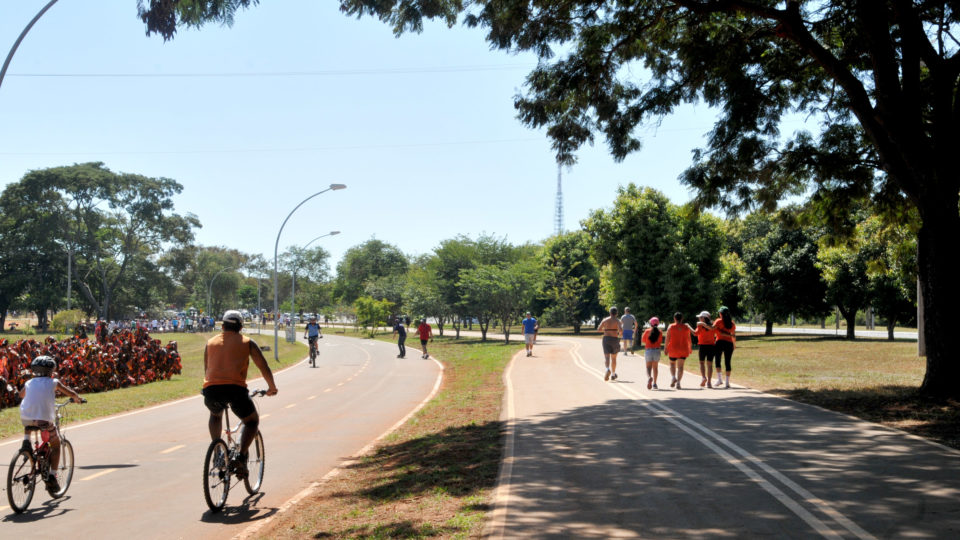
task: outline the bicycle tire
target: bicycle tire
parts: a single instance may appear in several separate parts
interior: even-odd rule
[[[265,467],[265,448],[262,434],[258,431],[256,436],[248,452],[247,468],[248,472],[247,476],[244,480],[244,484],[245,488],[250,495],[258,493],[262,485]]]
[[[229,460],[229,451],[225,442],[221,438],[211,442],[205,455],[203,471],[203,487],[206,503],[212,512],[219,512],[225,505],[229,492],[230,483]]]
[[[28,507],[34,495],[36,484],[36,471],[34,459],[31,453],[24,451],[20,451],[12,459],[9,467],[6,485],[8,502],[15,513],[19,514],[24,512]]]
[[[74,454],[72,445],[66,438],[62,438],[61,442],[60,457],[60,462],[57,468],[56,473],[60,486],[60,490],[49,494],[55,499],[63,496],[67,491],[71,483],[74,470]]]

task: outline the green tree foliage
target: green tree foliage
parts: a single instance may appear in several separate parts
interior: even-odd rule
[[[858,226],[858,236],[870,255],[867,272],[869,280],[871,302],[884,320],[888,331],[888,340],[894,340],[894,329],[898,321],[910,320],[916,313],[916,275],[917,277],[915,219],[902,224],[890,224],[878,216],[870,216]]]
[[[392,303],[387,300],[376,300],[370,297],[364,296],[360,296],[354,303],[356,311],[357,323],[365,329],[370,337],[374,337],[379,327],[386,324],[393,308]]]
[[[59,312],[52,317],[51,325],[56,332],[60,334],[65,334],[72,335],[72,333],[79,323],[85,318],[85,314],[80,310],[72,309]]]
[[[349,304],[361,296],[367,283],[381,277],[405,275],[408,267],[407,257],[396,247],[376,239],[371,239],[357,246],[350,248],[337,266],[337,273],[334,284],[334,297],[340,301]]]
[[[436,322],[439,335],[443,336],[444,328],[447,322],[453,315],[453,308],[444,301],[435,271],[437,267],[437,255],[419,257],[410,267],[404,285],[403,297],[405,310],[414,317],[426,317],[433,318]]]
[[[680,311],[692,314],[717,303],[719,293],[716,282],[721,270],[720,254],[724,246],[721,228],[717,219],[673,205],[661,192],[632,184],[620,189],[612,210],[596,210],[583,224],[594,242],[594,254],[599,264],[608,265],[612,304],[627,305],[641,318]]]
[[[750,309],[762,315],[766,323],[766,335],[772,335],[773,322],[781,321],[792,314],[812,317],[821,316],[829,309],[824,301],[826,290],[817,262],[817,239],[810,230],[788,222],[786,214],[770,214],[763,212],[755,212],[743,220],[740,239],[742,246],[743,280],[740,285]]]
[[[590,254],[590,238],[584,231],[576,231],[548,239],[541,250],[540,259],[547,272],[543,288],[547,301],[547,316],[551,322],[572,325],[576,334],[580,333],[582,322],[604,312],[599,300],[599,292],[600,278],[599,271]]]
[[[520,317],[538,294],[540,285],[546,276],[544,270],[537,261],[528,259],[516,263],[498,264],[483,264],[460,272],[459,285],[464,293],[463,302],[469,306],[469,311],[477,317],[481,331],[483,341],[485,341],[490,322],[495,321],[499,322],[505,337],[505,341],[509,343],[510,331],[513,324],[519,321]]]

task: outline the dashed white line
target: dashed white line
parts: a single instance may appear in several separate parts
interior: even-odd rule
[[[89,481],[116,471],[118,468],[112,468],[110,469],[106,469],[81,479],[79,481]]]
[[[284,407],[285,409],[289,409],[295,407],[296,405],[296,403],[293,403],[289,404]]]
[[[171,453],[180,449],[185,448],[186,445],[182,444],[180,444],[167,449],[161,451],[160,454],[166,454]]]

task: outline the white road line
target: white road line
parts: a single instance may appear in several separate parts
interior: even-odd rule
[[[795,500],[744,464],[742,460],[731,455],[688,427],[684,423],[697,429],[727,447],[772,476],[801,497],[807,502],[835,520],[840,525],[862,540],[872,540],[876,538],[825,502],[800,486],[772,467],[722,436],[662,403],[619,384],[610,386],[625,396],[633,398],[652,411],[665,414],[660,416],[684,431],[719,455],[757,483],[822,535],[829,538],[843,538],[840,535],[810,513]],[[576,343],[570,352],[578,366],[602,380],[600,372],[587,365],[579,353],[580,344]]]
[[[324,390],[324,393],[331,392],[332,390],[332,388],[328,388]]]
[[[160,454],[168,454],[180,449],[185,448],[186,445],[182,444],[180,444],[167,449],[160,452]]]
[[[81,479],[79,481],[88,481],[108,474],[114,472],[118,470],[116,467],[111,469],[106,469]]]
[[[260,419],[264,419],[270,416],[270,413],[266,413],[259,416]]]
[[[515,457],[515,441],[517,428],[515,406],[515,395],[511,376],[513,368],[520,354],[518,351],[511,360],[504,373],[505,388],[506,419],[504,448],[502,461],[493,498],[494,504],[488,523],[489,531],[487,535],[490,538],[501,539],[505,537],[506,519],[510,501],[510,484],[512,477],[512,470]]]
[[[289,404],[284,407],[285,409],[289,409],[294,407],[298,404],[294,403],[290,403],[292,404]]]
[[[316,395],[312,395],[307,398],[307,400],[312,400],[316,398],[317,397]]]

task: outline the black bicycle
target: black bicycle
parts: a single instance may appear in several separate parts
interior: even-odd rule
[[[212,512],[218,512],[224,508],[231,486],[242,481],[248,494],[253,495],[257,493],[262,485],[265,465],[265,449],[262,435],[259,429],[250,448],[246,465],[246,475],[241,474],[243,469],[239,462],[240,450],[239,440],[234,440],[234,434],[242,430],[242,423],[238,422],[236,427],[231,430],[229,408],[224,413],[224,432],[226,440],[220,438],[211,442],[205,456],[203,472],[203,486],[206,503]],[[252,390],[250,396],[256,398],[266,395],[266,390]]]
[[[50,464],[51,450],[48,432],[35,428],[27,428],[31,431],[30,450],[21,448],[11,461],[8,471],[7,482],[7,497],[11,508],[18,514],[25,512],[33,498],[38,477],[45,479],[54,464]],[[47,491],[52,498],[56,499],[65,495],[71,483],[74,469],[74,454],[72,445],[61,429],[61,421],[64,416],[64,408],[72,401],[67,401],[56,404],[55,429],[60,439],[60,457],[54,472],[59,484],[59,491]],[[81,403],[86,403],[86,399],[81,399]]]
[[[317,336],[309,338],[309,354],[311,365],[314,369],[316,366],[316,359],[319,353],[318,348],[318,339],[323,336]]]

